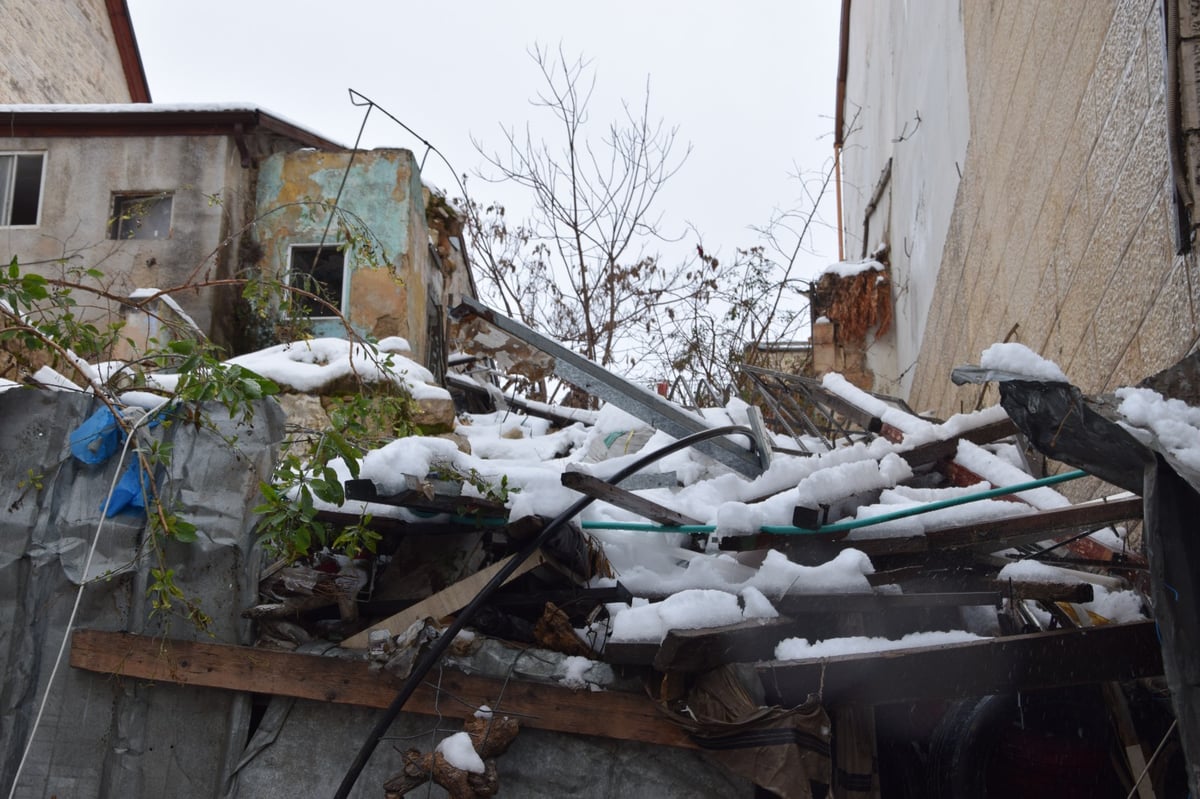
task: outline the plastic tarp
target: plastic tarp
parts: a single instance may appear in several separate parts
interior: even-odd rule
[[[7,796],[32,729],[80,585],[85,582],[75,627],[156,635],[166,632],[164,616],[151,617],[145,595],[152,563],[143,547],[144,513],[123,512],[101,522],[101,508],[119,470],[129,467],[116,453],[91,465],[72,458],[70,436],[101,404],[87,394],[13,389],[0,393],[0,647],[0,665],[6,677],[0,689],[0,791]],[[227,766],[239,753],[249,725],[249,699],[230,692],[133,683],[73,669],[61,664],[15,793],[17,797],[78,796],[99,797],[220,796]],[[180,588],[212,617],[215,641],[248,643],[249,628],[239,613],[256,599],[253,523],[259,481],[269,477],[283,429],[283,416],[274,402],[262,403],[251,421],[230,418],[220,405],[202,409],[214,428],[177,422],[146,433],[170,444],[174,455],[159,477],[178,514],[198,527],[198,540],[192,544],[169,543],[163,552]],[[175,639],[204,636],[181,617],[172,619],[168,633]],[[97,538],[96,555],[87,574],[82,573],[93,538]]]

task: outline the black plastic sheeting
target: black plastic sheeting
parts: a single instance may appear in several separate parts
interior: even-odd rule
[[[998,382],[1003,409],[1040,452],[1144,497],[1143,538],[1151,574],[1151,598],[1163,653],[1163,661],[1184,752],[1191,796],[1200,796],[1200,528],[1200,476],[1173,456],[1167,443],[1161,442],[1152,432],[1117,422],[1116,399],[1103,396],[1089,397],[1068,383],[1035,381],[1026,376],[969,366],[956,368],[951,375],[955,384]],[[1143,382],[1142,386],[1197,407],[1200,402],[1200,356],[1193,355]]]

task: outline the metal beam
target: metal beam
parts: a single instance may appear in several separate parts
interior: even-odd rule
[[[657,429],[677,439],[711,428],[705,421],[646,388],[618,376],[519,322],[494,311],[473,298],[464,296],[451,313],[457,320],[473,314],[508,334],[538,349],[554,359],[556,376],[584,391],[627,412]],[[724,437],[697,443],[693,448],[752,479],[762,473],[763,467],[756,453]],[[756,445],[763,450],[769,448],[769,442],[759,440]]]

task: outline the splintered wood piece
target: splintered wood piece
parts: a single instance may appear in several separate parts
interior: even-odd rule
[[[701,524],[698,520],[673,510],[588,474],[576,471],[567,471],[562,474],[561,483],[566,487],[644,517],[658,524],[675,526]]]
[[[93,630],[74,631],[69,663],[74,667],[98,673],[166,683],[296,697],[302,699],[386,709],[404,681],[384,672],[372,671],[366,661],[199,642],[180,641]],[[424,715],[470,718],[478,706],[489,705],[496,713],[518,716],[525,727],[688,748],[697,748],[685,733],[662,715],[649,697],[617,691],[576,691],[560,686],[514,679],[506,680],[470,675],[446,667],[441,673],[438,686],[422,684],[405,706],[405,711]]]
[[[454,614],[470,603],[479,592],[514,556],[509,556],[467,578],[463,579],[390,617],[348,638],[340,644],[343,648],[356,649],[365,649],[368,645],[370,633],[377,630],[388,630],[394,635],[400,634],[416,621],[429,617],[440,619]],[[521,564],[505,582],[508,582],[548,561],[539,549]]]
[[[794,620],[780,617],[771,619],[754,619],[726,626],[689,630],[673,630],[669,632],[658,649],[653,662],[654,668],[662,672],[675,671],[697,672],[708,670],[727,663],[748,662],[771,659],[776,645],[784,638],[798,633],[798,625]]]
[[[760,664],[757,668],[770,702],[791,706],[801,703],[811,694],[821,694],[825,704],[844,702],[875,704],[924,699],[953,699],[1010,691],[1025,691],[1161,675],[1162,659],[1154,621],[1037,633],[893,651],[845,655],[802,661],[776,661]]]

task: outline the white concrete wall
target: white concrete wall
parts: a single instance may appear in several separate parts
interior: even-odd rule
[[[882,245],[889,246],[895,319],[891,332],[868,348],[868,365],[875,374],[875,389],[907,397],[920,352],[970,134],[962,17],[959,2],[856,0],[852,3],[845,110],[846,128],[843,155],[843,197],[846,258],[854,260],[862,254],[865,211],[888,160],[892,159],[891,179],[871,219],[866,244],[868,254]]]

